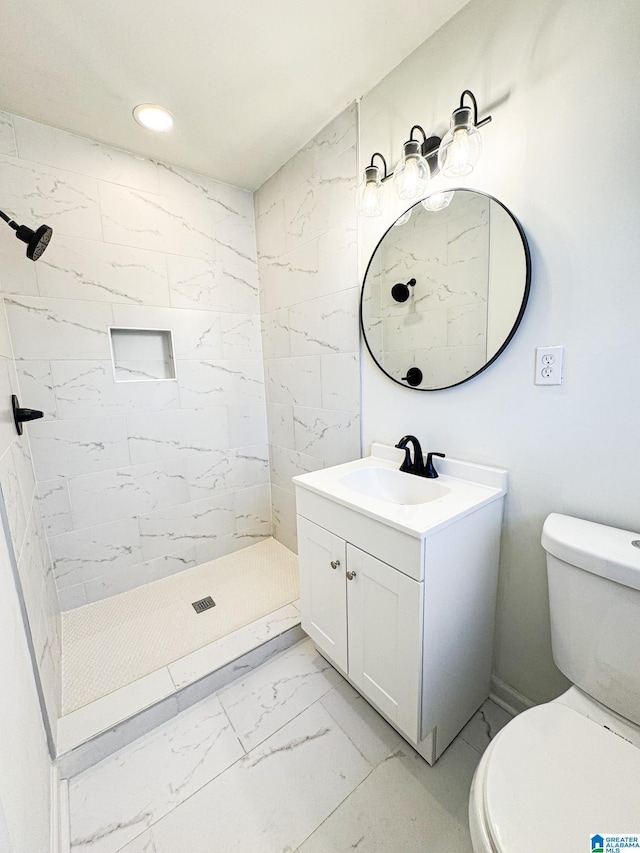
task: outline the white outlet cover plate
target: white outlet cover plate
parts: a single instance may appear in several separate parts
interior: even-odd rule
[[[539,347],[536,349],[535,368],[535,384],[542,385],[559,385],[562,383],[563,363],[563,346],[552,346],[548,347]]]

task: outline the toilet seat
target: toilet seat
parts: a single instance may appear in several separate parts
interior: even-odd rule
[[[590,836],[597,833],[636,833],[640,838],[640,749],[564,704],[550,703],[531,709],[518,716],[497,735],[483,757],[477,771],[472,795],[470,819],[475,850],[496,853],[538,853],[542,851],[590,851]]]

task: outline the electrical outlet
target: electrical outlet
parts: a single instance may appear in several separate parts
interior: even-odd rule
[[[535,384],[542,385],[558,385],[562,383],[563,356],[563,346],[556,346],[552,347],[539,347],[536,349],[535,370]]]

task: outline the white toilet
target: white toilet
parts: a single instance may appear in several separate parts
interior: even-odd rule
[[[553,654],[557,666],[575,684],[559,698],[520,714],[495,737],[481,759],[472,783],[469,808],[471,836],[475,853],[560,853],[589,853],[598,842],[591,837],[634,833],[640,840],[640,548],[632,544],[640,535],[553,513],[544,524],[542,540],[547,556]]]

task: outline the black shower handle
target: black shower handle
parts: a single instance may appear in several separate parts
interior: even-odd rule
[[[33,409],[20,407],[18,399],[16,395],[12,395],[12,406],[15,426],[18,434],[23,435],[23,422],[39,419],[43,417],[43,411]]]

